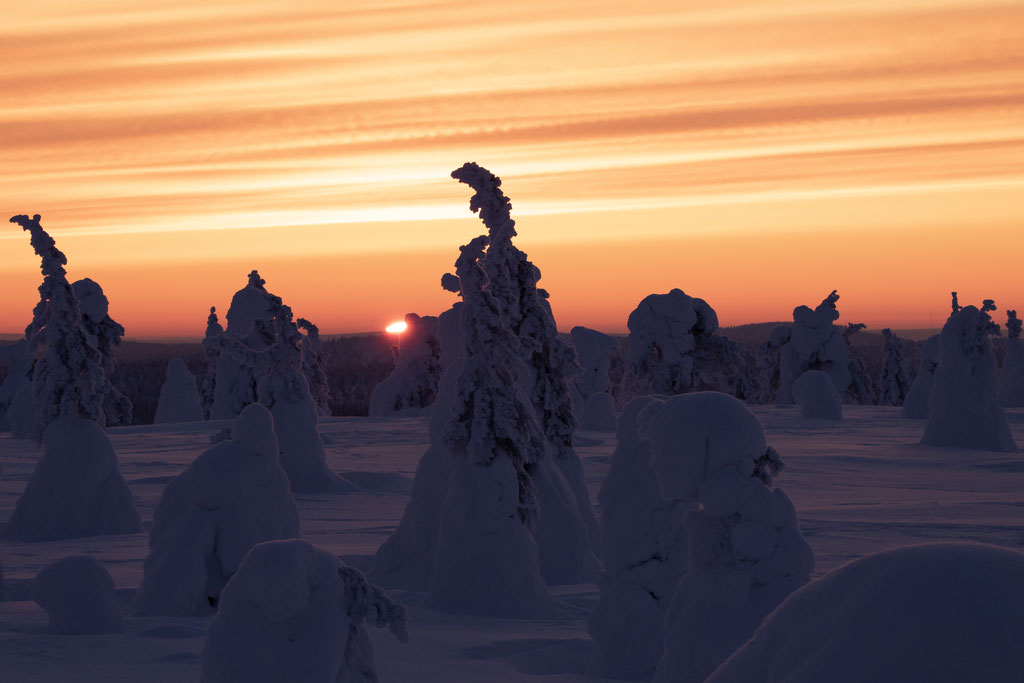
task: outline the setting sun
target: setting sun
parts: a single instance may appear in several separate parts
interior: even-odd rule
[[[404,332],[407,328],[407,323],[403,321],[398,321],[390,324],[385,328],[385,331],[392,334],[400,334]]]

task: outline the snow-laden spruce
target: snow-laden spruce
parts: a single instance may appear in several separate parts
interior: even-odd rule
[[[903,362],[901,350],[901,341],[888,327],[882,330],[885,339],[883,367],[880,381],[881,389],[879,404],[884,405],[901,406],[904,402],[909,391],[910,384],[903,369]]]
[[[34,411],[20,411],[28,415],[23,415],[12,409],[20,393],[25,392],[21,398],[23,406],[26,402],[31,409],[31,381],[32,359],[27,351],[27,340],[21,339],[15,343],[0,348],[0,360],[5,361],[8,369],[7,375],[0,385],[0,432],[11,430],[14,438],[25,438],[31,429],[30,420]]]
[[[688,503],[683,500],[666,500],[661,493],[651,459],[650,425],[663,403],[650,396],[640,396],[627,403],[619,420],[617,445],[612,455],[608,472],[598,495],[604,544],[603,561],[604,571],[599,580],[600,597],[588,621],[588,630],[595,645],[588,672],[594,676],[650,680],[663,651],[662,630],[665,609],[686,567],[686,539],[682,521]]]
[[[47,613],[49,617],[47,632],[52,634],[71,635],[117,633],[125,631],[123,616],[116,595],[115,584],[109,573],[98,560],[90,556],[69,556],[54,562],[40,570],[32,583],[32,597]]]
[[[604,392],[595,392],[589,398],[584,409],[581,429],[600,432],[615,432],[617,427],[614,399],[611,394]]]
[[[200,388],[200,399],[206,419],[211,419],[214,401],[216,378],[219,365],[218,360],[222,346],[221,339],[224,331],[219,322],[215,306],[211,306],[207,322],[207,326],[202,344],[206,361],[206,370]]]
[[[99,351],[104,380],[101,390],[103,398],[104,426],[128,425],[132,423],[132,402],[113,385],[115,367],[114,348],[121,345],[125,329],[109,316],[109,302],[99,284],[87,277],[73,283],[72,288],[79,303],[81,314],[81,325],[88,335],[93,346]]]
[[[1005,355],[1000,371],[1001,384],[1000,397],[1002,405],[1009,407],[1024,407],[1024,341],[1021,337],[1022,323],[1018,317],[1015,310],[1008,310],[1006,326],[1007,330],[1007,340],[1005,346]]]
[[[989,337],[998,335],[1000,329],[991,319],[989,311],[995,310],[995,303],[986,299],[980,309],[970,305],[963,307],[948,319],[940,334],[941,354],[929,403],[929,419],[925,427],[922,444],[1004,452],[1018,452],[1003,409],[998,402],[999,383],[997,363]]]
[[[318,326],[304,318],[299,318],[295,321],[299,329],[304,333],[301,344],[302,354],[302,372],[307,381],[310,393],[316,404],[319,416],[330,416],[328,379],[323,368],[322,347]]]
[[[181,358],[176,357],[169,360],[165,381],[161,388],[153,424],[192,422],[205,420],[195,379]]]
[[[929,402],[934,382],[935,373],[938,367],[942,348],[939,335],[933,335],[926,340],[921,348],[919,364],[917,374],[903,403],[902,414],[903,418],[918,419],[927,419],[929,415]]]
[[[558,472],[547,467],[547,459],[542,460],[534,477],[543,514],[534,529],[539,548],[542,572],[549,583],[570,583],[593,579],[597,575],[600,532],[584,477],[582,463],[573,447],[572,440],[576,425],[572,390],[579,367],[573,347],[559,335],[546,290],[537,286],[542,272],[511,242],[516,233],[510,202],[500,188],[501,179],[475,163],[468,163],[452,172],[452,177],[474,189],[469,205],[488,229],[489,245],[482,264],[488,278],[488,285],[498,304],[503,323],[519,338],[519,355],[523,362],[516,379],[528,394],[549,445]]]
[[[462,326],[466,352],[451,413],[443,438],[455,458],[447,494],[442,508],[434,570],[425,605],[442,611],[509,617],[534,617],[555,615],[558,609],[540,574],[536,542],[529,531],[538,516],[538,495],[530,467],[542,466],[546,458],[546,441],[528,398],[516,381],[519,339],[502,323],[500,304],[490,291],[486,274],[480,264],[488,237],[480,236],[464,247],[456,265],[463,295]]]
[[[1009,683],[1024,680],[1024,582],[1024,555],[1015,550],[986,545],[945,543],[904,547],[877,553],[853,561],[796,591],[769,616],[754,637],[707,679],[707,683],[858,683],[866,681],[926,681],[930,683],[956,683],[978,681]]]
[[[64,268],[68,260],[41,226],[38,214],[31,218],[21,214],[10,219],[30,233],[32,246],[41,259],[43,281],[39,288],[40,297],[27,330],[28,353],[36,359],[30,390],[35,408],[32,436],[44,445],[44,452],[3,531],[4,537],[26,541],[36,541],[115,533],[133,533],[141,530],[141,521],[107,435],[101,427],[104,379],[100,356],[80,324],[81,313]]]
[[[248,552],[223,594],[219,610],[211,622],[201,654],[201,683],[282,683],[288,681],[307,683],[378,683],[373,642],[366,626],[385,628],[402,642],[408,642],[406,609],[393,601],[379,588],[367,582],[363,575],[331,554],[301,539],[259,543]]]
[[[180,474],[167,485],[156,508],[149,537],[149,553],[144,564],[144,575],[136,597],[135,609],[138,614],[199,615],[213,612],[222,590],[252,546],[265,541],[298,537],[299,519],[287,476],[278,461],[279,448],[271,414],[261,404],[251,404],[244,409],[231,428],[231,437],[216,444],[201,454]]]
[[[842,400],[829,375],[819,370],[807,370],[792,385],[792,394],[800,410],[802,417],[838,420],[842,418]]]
[[[716,333],[719,325],[717,315],[711,306],[702,299],[688,296],[681,289],[674,289],[666,294],[652,294],[644,298],[628,317],[629,336],[627,340],[630,390],[633,395],[649,393],[674,394],[704,390],[717,390],[744,397],[752,391],[747,369],[747,361],[736,343]]]
[[[618,347],[618,340],[601,332],[577,325],[570,332],[570,338],[577,355],[581,369],[575,386],[584,405],[593,394],[601,392],[611,393],[612,388],[610,379],[611,355]]]
[[[396,364],[392,374],[375,386],[370,396],[369,413],[370,417],[407,416],[428,416],[436,396],[441,370],[441,354],[439,338],[439,321],[437,317],[408,313],[404,318],[407,328],[400,336],[396,351]]]
[[[800,306],[793,310],[794,322],[790,329],[790,338],[780,347],[780,371],[778,403],[793,403],[792,385],[806,370],[821,370],[830,376],[840,396],[846,401],[852,384],[849,353],[842,329],[833,323],[840,317],[835,303],[839,298],[838,294],[834,291],[813,310],[806,306]]]
[[[687,535],[688,565],[668,608],[664,625],[665,649],[653,680],[657,683],[696,683],[703,680],[750,637],[762,620],[794,590],[808,581],[814,566],[813,553],[799,531],[794,507],[783,491],[771,487],[773,477],[783,468],[777,451],[767,446],[761,422],[740,402],[729,395],[713,392],[680,395],[666,401],[653,424],[652,454],[661,492],[666,499],[680,499],[697,504],[683,518]]]

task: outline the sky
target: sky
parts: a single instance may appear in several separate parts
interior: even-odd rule
[[[677,287],[712,304],[724,325],[791,319],[791,310],[839,290],[841,321],[904,328],[941,326],[954,288],[964,304],[992,297],[1001,310],[1024,306],[1024,4],[1017,0],[676,0],[639,3],[529,0],[490,2],[191,0],[40,0],[5,5],[4,61],[0,71],[0,206],[8,215],[37,213],[69,260],[69,278],[91,277],[102,285],[129,338],[201,337],[210,305],[225,314],[232,295],[257,267],[270,290],[328,334],[377,330],[408,312],[437,315],[454,301],[438,284],[464,244],[483,229],[468,207],[469,190],[448,176],[466,161],[476,161],[501,177],[520,231],[517,243],[540,268],[560,329],[581,325],[622,333],[629,313],[644,296]],[[29,322],[41,277],[26,234],[13,224],[0,226],[0,332],[19,332]]]

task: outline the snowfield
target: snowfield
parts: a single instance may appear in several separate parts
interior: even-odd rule
[[[925,422],[901,418],[899,407],[845,405],[842,422],[802,418],[796,406],[751,406],[765,428],[768,444],[777,450],[787,466],[774,482],[794,501],[802,533],[815,552],[815,578],[865,554],[923,542],[973,541],[1024,549],[1024,455],[919,445]],[[7,599],[0,603],[0,679],[7,683],[38,681],[118,682],[196,681],[199,677],[199,655],[211,617],[126,617],[124,633],[70,636],[47,634],[47,613],[31,599],[31,580],[40,569],[70,554],[96,557],[112,575],[120,602],[127,607],[141,579],[153,511],[164,486],[210,445],[210,437],[231,423],[223,421],[108,428],[108,433],[144,524],[142,533],[32,543],[3,541],[0,549]],[[563,617],[548,619],[503,619],[440,614],[421,607],[425,593],[392,590],[391,597],[409,607],[409,644],[372,629],[381,682],[599,681],[583,675],[591,654],[586,621],[598,598],[596,583],[553,587],[552,592],[568,606]],[[328,467],[359,488],[354,494],[297,494],[302,537],[364,571],[369,569],[378,546],[394,531],[408,500],[416,464],[429,445],[428,418],[320,418]],[[41,452],[33,443],[0,434],[0,521],[7,522]],[[576,445],[594,501],[616,444],[614,434],[578,431]],[[1006,411],[1016,442],[1024,445],[1024,409]]]

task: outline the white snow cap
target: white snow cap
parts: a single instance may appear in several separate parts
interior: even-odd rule
[[[116,596],[114,580],[100,562],[91,556],[69,556],[50,564],[38,573],[33,584],[33,598],[49,615],[48,633],[69,635],[115,633],[124,631],[123,617]]]
[[[195,379],[181,358],[176,357],[169,360],[165,382],[161,388],[154,420],[154,424],[204,421],[204,416]]]
[[[897,548],[857,559],[794,592],[765,621],[753,638],[707,679],[707,683],[860,683],[864,681],[927,681],[931,683],[961,683],[965,681],[1011,682],[1024,680],[1024,558],[1018,551],[986,545],[944,543]]]
[[[236,420],[231,430],[232,438],[218,443],[200,455],[165,487],[155,511],[149,540],[150,552],[144,564],[144,576],[136,598],[136,611],[141,614],[195,615],[213,612],[224,585],[238,568],[242,559],[252,546],[265,541],[299,536],[299,519],[286,474],[278,462],[278,447],[271,415],[261,404],[249,404]]]
[[[830,376],[824,372],[817,370],[807,370],[792,385],[792,393],[800,409],[802,418],[818,418],[838,420],[842,418],[842,403],[841,398]]]
[[[367,582],[361,573],[327,552],[301,539],[265,542],[252,547],[224,591],[219,610],[209,627],[201,656],[201,683],[280,683],[291,680],[306,683],[374,683],[378,681],[373,644],[365,626],[385,627],[402,642],[407,642],[405,607],[392,601],[381,589]]]
[[[1017,448],[1004,413],[998,402],[999,382],[998,371],[989,336],[998,334],[998,326],[992,322],[988,312],[996,309],[992,300],[986,300],[981,309],[969,305],[962,308],[948,319],[940,334],[941,354],[929,403],[929,417],[922,440],[922,444],[1016,453]]]

